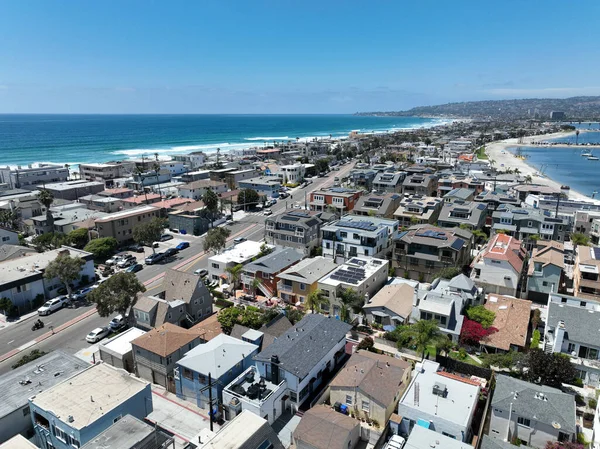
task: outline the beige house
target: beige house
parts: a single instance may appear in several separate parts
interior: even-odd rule
[[[308,410],[303,416],[293,434],[293,440],[294,446],[298,449],[354,449],[359,441],[361,433],[360,422],[336,411],[331,408],[324,405],[316,405]]]
[[[350,410],[360,417],[368,417],[372,420],[376,420],[383,429],[394,411],[403,392],[409,385],[412,367],[410,363],[403,360],[366,351],[359,351],[352,355],[344,367],[330,383],[330,403],[346,404]]]
[[[366,318],[369,323],[377,323],[383,325],[396,325],[406,324],[411,314],[415,297],[415,290],[411,284],[397,284],[395,285],[386,285],[377,293],[373,297],[363,308]]]
[[[149,222],[154,218],[160,216],[160,209],[145,204],[144,206],[139,207],[114,213],[99,219],[95,221],[97,231],[99,237],[113,237],[120,243],[128,241],[133,239],[133,230],[137,225]]]
[[[336,268],[337,264],[330,259],[320,256],[312,258],[304,259],[295,265],[280,273],[277,277],[277,290],[280,297],[288,303],[295,304],[299,302],[303,303],[308,295],[318,289],[318,280]]]

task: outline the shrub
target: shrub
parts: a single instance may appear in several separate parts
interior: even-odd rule
[[[14,364],[12,365],[12,369],[15,369],[28,363],[34,360],[47,354],[45,351],[41,351],[36,349],[32,351],[28,354],[24,355],[21,359]]]
[[[586,404],[584,399],[582,395],[578,394],[576,394],[575,397],[575,401],[577,406],[583,406]]]
[[[540,339],[541,337],[539,330],[535,329],[530,343],[530,348],[535,349],[535,348],[539,348]]]
[[[220,298],[219,298],[215,300],[215,306],[216,304],[219,308],[223,309],[234,306],[234,303],[230,301]]]
[[[570,383],[578,387],[584,387],[583,380],[579,378],[576,378]]]
[[[588,406],[593,409],[596,409],[597,407],[597,400],[598,399],[592,398],[588,400]]]
[[[531,323],[532,321],[532,326],[534,330],[538,327],[541,320],[541,314],[540,309],[534,309],[532,318]]]
[[[577,434],[577,442],[580,444],[587,445],[588,443],[586,440],[585,436],[582,431]]]
[[[368,350],[372,349],[374,345],[374,340],[370,337],[366,337],[358,344],[357,349],[359,350],[363,349]]]
[[[211,290],[211,294],[212,294],[214,298],[220,299],[224,299],[224,296],[222,292],[215,290]]]
[[[495,313],[487,309],[481,305],[468,308],[466,312],[468,318],[481,324],[485,329],[489,328],[493,324],[495,317]]]
[[[467,353],[465,349],[461,347],[458,352],[458,358],[461,360],[465,360],[467,357]]]
[[[356,329],[358,332],[366,333],[370,335],[371,335],[375,332],[368,326],[362,325],[358,325]]]

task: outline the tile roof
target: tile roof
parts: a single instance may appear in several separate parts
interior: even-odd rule
[[[496,234],[490,241],[479,257],[486,259],[509,261],[509,263],[517,273],[521,272],[523,268],[525,252],[521,247],[521,242],[513,237],[505,234]],[[477,260],[472,263],[476,263]]]
[[[315,449],[348,449],[346,441],[348,440],[348,434],[361,424],[360,422],[352,418],[323,405],[316,405],[305,413],[299,423],[294,432],[294,439],[302,441],[307,445]]]
[[[199,209],[201,209],[205,207],[205,205],[203,201],[193,201],[182,205],[175,206],[174,209],[177,210],[187,212],[194,212]]]
[[[131,344],[163,357],[166,357],[198,338],[200,334],[197,330],[185,329],[170,323],[166,323],[161,326],[151,330],[131,342]]]
[[[499,330],[480,342],[485,345],[508,351],[512,345],[520,347],[524,347],[526,343],[532,302],[530,301],[492,294],[490,294],[484,308],[495,313],[495,318],[492,326]]]
[[[330,386],[353,390],[357,388],[386,408],[393,402],[401,386],[406,370],[411,370],[412,366],[409,362],[399,359],[366,351],[360,351],[353,354],[346,364],[331,381]]]
[[[408,284],[397,284],[393,285],[387,285],[377,292],[364,307],[364,309],[367,313],[370,308],[379,307],[385,307],[399,316],[405,318],[409,317],[412,311],[414,295],[415,293],[414,288]]]
[[[533,275],[535,266],[535,262],[541,262],[543,267],[550,265],[554,265],[562,269],[564,268],[564,244],[559,242],[549,241],[547,242],[538,242],[538,247],[533,249],[532,255],[529,261],[528,270],[528,275]]]
[[[142,204],[147,202],[151,202],[155,200],[160,200],[161,196],[159,194],[153,193],[149,193],[145,195],[140,195],[122,199],[123,202],[135,204]]]
[[[493,407],[508,411],[513,404],[513,409],[518,410],[521,416],[535,416],[537,421],[550,425],[558,424],[561,430],[572,433],[576,432],[575,401],[573,395],[565,393],[558,389],[542,385],[534,384],[504,375],[496,375],[496,386],[491,403]],[[541,392],[543,396],[539,397]]]
[[[190,329],[198,334],[202,340],[207,341],[211,340],[217,336],[223,333],[220,323],[218,321],[218,317],[216,313],[215,313],[194,326]]]
[[[344,339],[347,332],[351,329],[350,325],[339,320],[319,314],[309,314],[278,338],[274,342],[254,358],[259,361],[271,361],[271,356],[276,354],[279,358],[279,366],[299,378],[303,378],[310,373],[311,369],[319,363],[340,340]]]

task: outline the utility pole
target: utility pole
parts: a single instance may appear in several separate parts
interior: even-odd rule
[[[212,393],[212,389],[213,383],[211,374],[209,371],[208,378],[208,385],[200,389],[199,391],[201,394],[208,389],[209,395],[209,415],[210,427],[211,433],[213,430],[213,406],[218,403],[218,398],[213,398]]]

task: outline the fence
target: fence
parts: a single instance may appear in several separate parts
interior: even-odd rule
[[[476,366],[453,359],[449,357],[443,356],[438,353],[436,356],[436,362],[437,362],[448,371],[455,372],[466,375],[471,376],[475,376],[490,380],[492,375],[492,370],[487,368],[481,367]]]

